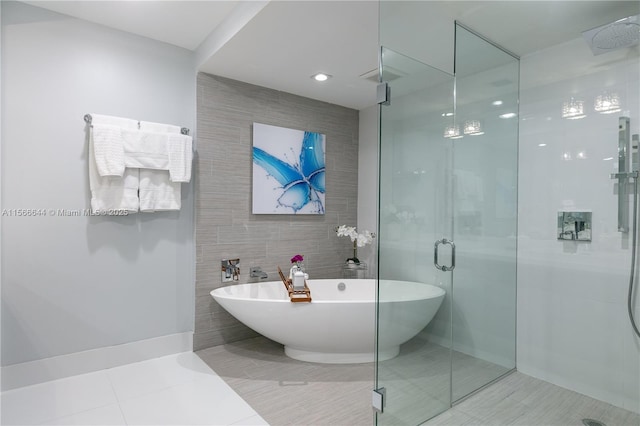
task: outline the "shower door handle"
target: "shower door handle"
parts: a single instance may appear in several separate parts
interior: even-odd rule
[[[455,244],[450,240],[443,238],[443,239],[435,241],[434,246],[434,266],[438,269],[442,271],[452,271],[455,267]],[[451,265],[449,266],[439,265],[438,260],[438,253],[440,244],[446,244],[450,245],[452,250]]]

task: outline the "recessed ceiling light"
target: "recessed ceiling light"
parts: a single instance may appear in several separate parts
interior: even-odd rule
[[[503,119],[507,119],[515,117],[518,114],[511,112],[507,113],[505,113],[498,116]]]
[[[440,114],[444,117],[449,117],[454,115],[453,112],[448,112]]]
[[[499,106],[503,104],[503,101],[501,100],[497,100],[492,102],[492,105],[497,106]]]
[[[318,73],[310,77],[317,81],[322,82],[326,81],[327,80],[332,76],[324,73]]]
[[[542,143],[538,144],[539,147],[543,147],[547,145],[546,143]]]

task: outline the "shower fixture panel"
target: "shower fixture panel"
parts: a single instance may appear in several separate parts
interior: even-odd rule
[[[619,117],[618,148],[618,173],[614,173],[610,175],[612,179],[618,179],[618,232],[629,233],[629,197],[628,186],[630,178],[637,178],[639,172],[633,172],[631,165],[631,148],[630,121],[629,117]]]
[[[557,222],[558,224],[557,228],[558,240],[589,241],[592,239],[592,212],[558,212]]]

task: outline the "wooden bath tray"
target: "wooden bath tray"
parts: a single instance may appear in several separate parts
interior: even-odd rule
[[[304,290],[294,290],[291,280],[285,277],[280,267],[278,265],[278,272],[281,279],[288,293],[291,302],[311,302],[312,300],[309,288],[305,279]]]

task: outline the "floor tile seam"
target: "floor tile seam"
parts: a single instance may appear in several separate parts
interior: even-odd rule
[[[117,405],[122,415],[122,410],[118,402],[112,402],[105,404],[100,405],[78,411],[61,416],[57,416],[52,418],[48,418],[36,424],[39,425],[48,425],[57,420],[63,419],[68,417],[75,416],[95,410],[107,407],[114,405]],[[123,417],[124,420],[124,414]],[[126,418],[125,421],[126,423]]]
[[[124,403],[128,403],[157,393],[164,392],[168,390],[173,388],[187,385],[191,385],[197,382],[204,381],[206,380],[206,377],[200,377],[199,378],[188,380],[178,383],[174,383],[166,385],[161,386],[149,391],[143,393],[130,396],[120,399],[114,389],[119,406]],[[225,385],[230,388],[231,392],[233,389],[219,376],[206,374],[207,377],[215,377],[220,378]]]
[[[227,388],[222,395],[217,395],[218,399],[233,398],[239,398],[255,413],[242,419],[235,419],[233,422],[237,423],[246,418],[247,419],[259,414],[262,417],[242,396],[219,376],[214,376],[220,378]],[[135,403],[135,401],[149,396],[155,394],[168,391],[171,389],[182,386],[193,384],[194,382],[189,382],[179,383],[155,389],[156,390],[139,395],[127,398],[122,401],[125,403]],[[124,420],[127,425],[130,425],[129,421],[125,415],[121,404],[118,404]],[[173,426],[186,426],[181,424],[177,424]],[[186,414],[190,416],[191,412]]]
[[[63,378],[56,379],[46,382],[36,384],[29,386],[34,386],[45,385],[49,383],[58,382],[62,382],[66,380],[71,378],[83,376],[89,374],[98,373],[98,376],[102,376],[106,380],[112,393],[113,401],[108,402],[104,403],[80,410],[81,411],[74,411],[63,416],[58,416],[51,418],[49,418],[38,424],[45,425],[55,420],[77,415],[94,410],[106,407],[112,405],[119,405],[119,401],[116,393],[105,369],[94,372],[80,374]]]
[[[142,393],[120,398],[116,389],[116,386],[111,379],[108,373],[107,378],[119,404],[125,402],[136,399],[169,389],[178,386],[182,386],[205,381],[211,378],[218,378],[228,386],[227,382],[207,364],[205,363],[210,371],[205,373],[203,372],[198,372],[182,379],[171,383],[165,383],[148,391]]]
[[[111,379],[110,375],[106,371],[106,376],[117,403],[119,411],[120,411],[122,418],[127,425],[129,424],[121,404],[121,401],[116,391],[115,386]]]

